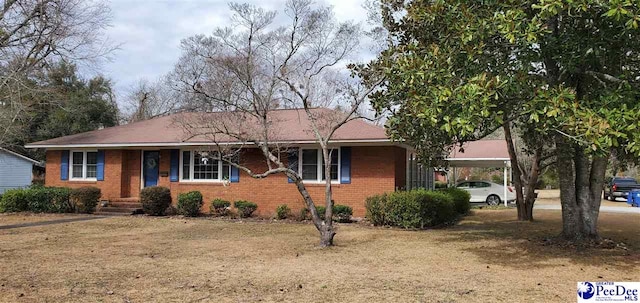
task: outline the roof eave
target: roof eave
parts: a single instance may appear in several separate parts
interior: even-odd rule
[[[41,166],[42,164],[41,162],[30,158],[20,154],[4,148],[0,148],[0,151],[4,151],[10,154],[25,160],[33,163],[34,164]]]
[[[251,142],[225,142],[221,143],[205,142],[170,142],[140,143],[107,143],[75,144],[38,144],[37,142],[25,145],[26,148],[62,149],[67,148],[115,148],[124,147],[128,148],[141,147],[178,147],[201,146],[211,146],[218,145],[229,146],[248,145],[250,146],[255,144]],[[397,144],[388,139],[374,139],[348,140],[332,140],[328,143],[335,144],[339,144],[386,145],[393,145]],[[274,141],[269,144],[289,144],[293,145],[308,144],[314,144],[319,143],[315,140],[303,140],[299,141]]]

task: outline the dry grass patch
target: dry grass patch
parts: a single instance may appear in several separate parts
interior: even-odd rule
[[[84,217],[88,215],[80,214],[63,214],[41,213],[0,213],[0,226],[27,223],[47,221],[52,221],[56,220],[73,218]]]
[[[183,302],[253,302],[257,301],[318,302],[475,302],[513,302],[526,301],[563,302],[575,300],[575,282],[585,280],[640,281],[640,239],[636,236],[640,225],[638,215],[602,214],[601,225],[603,236],[627,242],[629,249],[579,251],[541,245],[542,237],[558,234],[560,226],[558,211],[536,211],[538,223],[514,222],[515,210],[488,211],[479,210],[453,228],[415,232],[355,225],[340,225],[334,248],[317,249],[318,236],[313,226],[306,224],[256,222],[231,222],[218,220],[135,217],[124,217],[0,231],[0,302],[49,302],[54,301],[93,302],[97,301],[118,302],[178,301]]]

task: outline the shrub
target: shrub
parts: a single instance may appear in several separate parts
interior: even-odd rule
[[[281,204],[283,205],[279,205],[276,210],[276,218],[281,220],[284,219],[288,218],[291,214],[291,209],[285,204]]]
[[[29,205],[25,191],[26,190],[20,189],[11,189],[13,190],[8,190],[4,193],[0,202],[0,212],[15,212],[28,211]]]
[[[442,191],[452,198],[454,204],[454,208],[457,213],[461,215],[465,215],[469,212],[471,207],[470,202],[470,193],[465,190],[457,188],[449,188]]]
[[[405,228],[422,228],[449,223],[455,220],[458,216],[455,210],[453,199],[447,193],[424,190],[406,191],[396,192],[386,195],[381,195],[369,197],[366,202],[367,214],[368,219],[375,225],[386,225],[397,226]]]
[[[83,213],[93,213],[95,210],[101,196],[101,190],[96,187],[89,186],[85,187],[82,187],[71,190],[70,199],[76,207],[77,211]]]
[[[389,199],[387,194],[380,195],[376,195],[368,197],[365,204],[366,208],[366,216],[372,224],[376,226],[391,225],[389,219],[385,216],[387,215],[387,211],[386,207],[388,206],[387,200]]]
[[[228,201],[221,199],[214,199],[211,204],[210,209],[210,213],[217,216],[226,216],[229,214],[231,203]]]
[[[300,211],[299,215],[298,220],[303,221],[308,219],[309,217],[309,210],[306,208],[302,208]]]
[[[183,193],[178,196],[177,210],[179,214],[190,217],[197,217],[203,204],[203,199],[202,194],[198,191],[192,191],[187,193]]]
[[[325,216],[326,208],[325,206],[315,206],[316,208],[316,210],[320,218],[320,219],[325,220]]]
[[[49,193],[50,203],[53,205],[52,212],[65,213],[71,213],[76,212],[75,204],[71,201],[70,197],[71,193],[71,189],[63,187],[47,187],[48,193]]]
[[[140,200],[144,213],[154,216],[162,216],[166,214],[167,208],[171,205],[172,199],[169,188],[157,186],[153,186],[144,188],[140,192]]]
[[[451,196],[441,192],[425,191],[425,195],[419,195],[422,200],[421,202],[423,218],[423,222],[424,226],[435,226],[450,223],[456,220],[459,214],[455,211],[455,205]]]
[[[257,209],[257,204],[247,201],[243,200],[239,200],[239,201],[234,202],[234,206],[237,210],[238,208],[238,213],[241,218],[246,218],[251,216],[253,212]]]
[[[334,204],[333,209],[333,220],[344,223],[351,222],[352,208],[348,206]],[[316,210],[321,220],[325,220],[325,216],[326,208],[325,206],[316,206]]]
[[[70,188],[33,186],[31,188],[10,190],[5,193],[6,198],[0,199],[0,212],[4,212],[31,211],[39,213],[43,212],[54,213],[75,212],[75,207],[70,201]]]
[[[28,202],[28,210],[38,213],[49,212],[56,212],[55,208],[49,195],[49,190],[44,187],[39,186],[24,190],[25,197]]]
[[[343,223],[347,223],[351,222],[351,217],[353,213],[352,208],[348,206],[344,205],[334,205],[333,209],[333,213],[334,219],[338,222]]]

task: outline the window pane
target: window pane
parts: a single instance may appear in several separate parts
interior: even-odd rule
[[[338,178],[339,157],[339,150],[335,149],[331,149],[331,180],[337,180]],[[323,160],[322,175],[322,179],[324,180],[326,179],[325,175],[324,166],[324,158]]]
[[[83,163],[83,152],[73,152],[73,156],[72,154],[73,159],[73,163],[74,165],[77,164],[82,165]]]
[[[90,165],[96,165],[97,163],[97,152],[87,152],[87,164]]]
[[[72,178],[83,178],[83,176],[82,172],[83,168],[81,164],[79,166],[78,164],[74,164],[72,168]],[[74,159],[75,161],[75,156]]]
[[[182,179],[186,180],[190,179],[190,172],[191,156],[191,152],[189,151],[183,151],[183,164],[182,175]]]
[[[312,149],[306,149],[308,150],[303,150],[302,155],[302,176],[303,180],[318,180],[318,175],[317,171],[318,167],[318,150]]]
[[[219,161],[207,153],[201,152],[194,152],[194,179],[199,180],[208,180],[219,179],[219,173],[218,169]]]
[[[97,166],[94,164],[87,164],[87,174],[86,178],[96,178],[97,176]]]
[[[225,179],[230,179],[230,173],[231,167],[228,163],[224,163],[223,161],[222,168],[222,178]]]

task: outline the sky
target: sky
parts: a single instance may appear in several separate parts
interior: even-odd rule
[[[113,81],[117,97],[121,101],[140,79],[155,80],[170,71],[180,56],[180,40],[198,34],[211,34],[216,27],[225,26],[228,22],[230,14],[228,7],[229,1],[211,0],[111,0],[112,26],[106,30],[107,39],[120,47],[110,55],[110,60],[102,64],[98,71]],[[341,21],[351,20],[365,24],[366,12],[363,6],[364,0],[316,0],[318,4],[332,5],[336,18]],[[270,10],[282,11],[285,0],[246,0],[241,2],[251,3]]]

